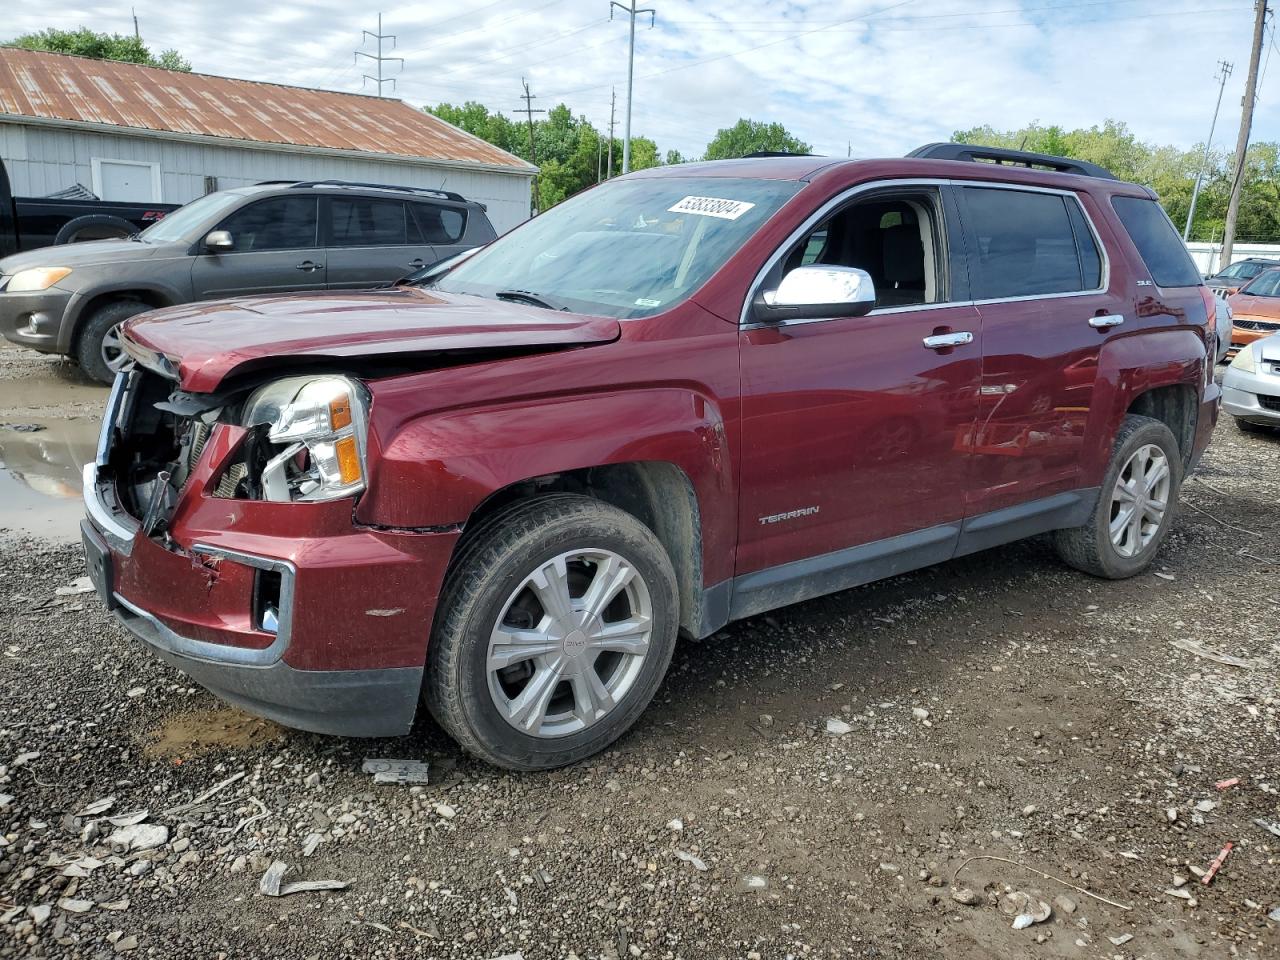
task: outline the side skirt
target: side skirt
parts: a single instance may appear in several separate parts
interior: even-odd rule
[[[1097,487],[1070,491],[985,514],[756,571],[719,583],[705,590],[700,636],[707,636],[729,622],[939,563],[950,559],[1058,529],[1080,526],[1089,521],[1100,493]]]

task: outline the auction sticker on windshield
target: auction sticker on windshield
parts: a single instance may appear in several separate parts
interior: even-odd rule
[[[734,200],[708,197],[686,196],[668,209],[668,212],[679,213],[687,213],[730,220],[735,220],[754,207],[754,203]]]

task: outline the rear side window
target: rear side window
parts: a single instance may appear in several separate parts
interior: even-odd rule
[[[400,201],[356,197],[352,198],[333,197],[329,200],[331,215],[330,244],[337,247],[403,245],[407,243],[407,233],[405,204]]]
[[[414,203],[409,206],[412,211],[426,243],[437,244],[451,244],[459,241],[464,233],[466,219],[463,211],[448,207],[424,203]]]
[[[1100,287],[1101,259],[1096,244],[1076,201],[1058,194],[977,187],[964,187],[965,223],[975,242],[970,249],[972,297],[977,300],[998,299],[1084,291]]]
[[[1195,286],[1200,284],[1201,278],[1182,240],[1166,214],[1155,200],[1117,196],[1112,201],[1114,209],[1136,247],[1154,282],[1161,287]]]

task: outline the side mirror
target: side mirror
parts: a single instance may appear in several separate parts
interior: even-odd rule
[[[795,268],[785,275],[776,290],[758,293],[752,305],[753,319],[760,322],[780,322],[794,320],[862,316],[874,309],[876,298],[874,284],[869,274],[862,269],[840,266],[811,265]]]
[[[228,251],[234,248],[234,241],[232,235],[227,230],[214,230],[207,235],[204,240],[204,245],[207,250],[211,252],[219,252]]]

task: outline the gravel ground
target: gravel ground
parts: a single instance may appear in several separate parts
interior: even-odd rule
[[[1250,436],[1225,422],[1184,496],[1184,507],[1155,572],[1121,584],[1096,581],[1062,567],[1042,541],[1026,542],[738,623],[702,643],[682,643],[656,702],[614,750],[570,769],[539,775],[508,775],[468,760],[424,717],[410,738],[384,741],[335,740],[283,729],[226,707],[154,659],[104,615],[92,595],[57,594],[83,572],[79,547],[11,536],[0,553],[0,614],[6,626],[0,681],[0,957],[312,957],[567,958],[998,957],[1160,958],[1280,956],[1280,840],[1254,821],[1280,822],[1280,436]],[[427,759],[435,782],[426,786],[378,786],[360,768],[365,757]],[[291,866],[284,880],[344,880],[349,888],[262,896],[259,882],[273,860]],[[84,415],[96,396],[73,384],[67,406],[35,393],[40,417]],[[0,350],[0,378],[43,378],[51,364]],[[1229,841],[1235,847],[1209,886],[1198,877]],[[1044,915],[1049,918],[1019,930],[1009,911]],[[0,408],[9,418],[22,405],[0,395]]]

